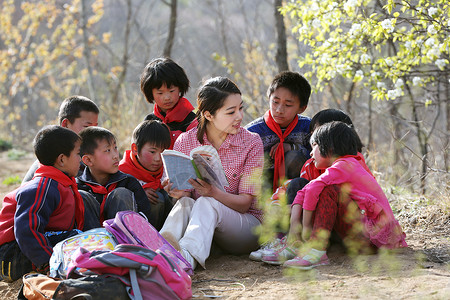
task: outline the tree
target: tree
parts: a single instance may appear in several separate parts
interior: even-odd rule
[[[277,49],[275,58],[278,68],[279,72],[289,70],[287,55],[287,45],[285,27],[284,20],[284,16],[280,13],[280,9],[282,6],[282,0],[274,0],[274,9],[275,23],[277,35]]]
[[[336,78],[342,77],[359,89],[369,89],[372,98],[377,100],[402,101],[410,106],[410,118],[398,115],[394,117],[405,120],[410,130],[415,133],[422,165],[420,172],[421,188],[425,193],[425,180],[429,167],[428,162],[430,139],[436,126],[434,121],[440,115],[424,116],[424,107],[436,107],[436,111],[440,111],[439,95],[448,88],[450,74],[449,59],[450,37],[450,6],[447,0],[437,0],[432,3],[424,0],[408,1],[398,1],[388,0],[384,6],[379,0],[350,0],[342,2],[308,0],[290,2],[283,8],[283,13],[289,15],[296,23],[294,30],[298,35],[298,39],[310,47],[311,51],[299,59],[299,66],[308,66],[311,70],[306,74],[310,78],[314,78],[316,89],[321,90]],[[416,153],[412,146],[401,145]]]
[[[163,56],[167,57],[171,57],[171,53],[174,42],[176,25],[177,17],[177,0],[171,0],[169,4],[166,0],[162,0],[162,2],[170,7],[170,14],[169,29],[167,38],[166,43],[164,47]]]

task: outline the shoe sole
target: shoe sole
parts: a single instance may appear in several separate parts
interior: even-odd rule
[[[281,265],[285,262],[283,261],[275,261],[261,260],[262,262],[272,265]]]
[[[314,268],[319,266],[328,265],[330,264],[329,261],[323,261],[325,262],[320,262],[316,264],[309,266],[300,266],[290,265],[286,265],[286,267],[291,268],[302,270],[310,270]]]

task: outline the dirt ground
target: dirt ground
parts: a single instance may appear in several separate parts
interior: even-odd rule
[[[250,261],[247,256],[218,255],[208,259],[206,271],[198,267],[192,278],[194,298],[201,299],[219,298],[224,299],[318,299],[326,298],[343,299],[450,299],[450,215],[443,213],[438,218],[439,211],[425,211],[420,215],[411,215],[406,206],[399,215],[399,220],[407,235],[408,248],[387,255],[381,253],[374,255],[352,258],[346,255],[342,248],[336,246],[331,248],[328,254],[331,262],[330,266],[323,266],[311,271],[290,273],[281,267]],[[6,186],[2,183],[5,178],[16,175],[22,177],[35,158],[30,155],[18,161],[8,160],[6,153],[0,153],[0,194],[1,200],[7,192],[12,190],[18,185]],[[8,284],[0,281],[0,299],[16,299],[21,280]]]

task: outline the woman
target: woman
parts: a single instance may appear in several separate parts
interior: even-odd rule
[[[224,191],[199,179],[189,181],[193,187],[193,191],[171,189],[172,184],[166,180],[163,184],[171,196],[179,199],[171,211],[161,230],[162,236],[169,236],[179,242],[180,251],[184,258],[189,261],[194,270],[197,262],[205,268],[205,261],[209,256],[213,239],[223,250],[235,254],[241,254],[248,253],[258,247],[258,238],[253,232],[254,227],[260,225],[262,212],[256,208],[256,195],[259,190],[259,185],[263,164],[263,145],[259,136],[241,127],[241,123],[243,116],[243,103],[240,90],[232,81],[224,77],[216,77],[206,81],[199,91],[197,100],[198,108],[197,116],[198,126],[188,132],[181,134],[175,143],[174,149],[188,155],[192,149],[204,145],[211,145],[218,151],[229,185]]]

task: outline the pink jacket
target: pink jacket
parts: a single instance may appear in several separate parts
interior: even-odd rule
[[[325,186],[332,185],[341,185],[342,190],[348,188],[350,192],[350,196],[357,204],[360,208],[367,234],[373,244],[379,247],[384,246],[389,248],[404,247],[407,245],[404,239],[405,235],[394,216],[388,200],[386,196],[374,177],[361,164],[354,156],[345,156],[339,158],[317,178],[311,181],[301,190],[299,190],[292,205],[298,204],[302,205],[303,209],[312,211],[315,210],[319,197]]]

